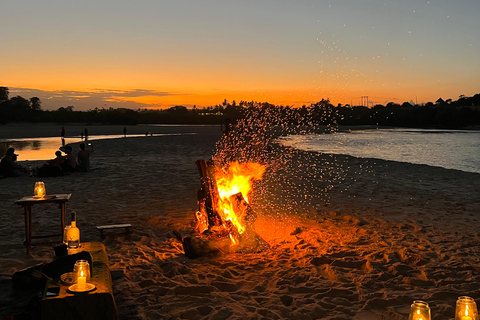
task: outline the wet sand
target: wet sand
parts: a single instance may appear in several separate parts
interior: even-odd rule
[[[456,298],[463,294],[479,299],[480,217],[480,174],[396,162],[303,152],[292,158],[292,166],[269,172],[270,179],[261,183],[268,193],[258,195],[252,204],[258,215],[254,229],[272,246],[269,251],[251,254],[233,254],[217,258],[188,259],[183,254],[181,243],[173,237],[172,230],[188,233],[196,206],[196,194],[200,184],[194,160],[210,158],[220,134],[219,127],[203,127],[194,135],[167,136],[97,140],[91,161],[94,171],[44,179],[48,193],[73,193],[66,210],[76,210],[82,241],[101,241],[105,244],[114,278],[113,287],[120,319],[406,319],[411,301],[419,299],[429,302],[434,320],[453,319]],[[7,275],[36,263],[53,259],[53,250],[47,246],[35,246],[29,256],[23,249],[24,225],[22,210],[13,201],[33,192],[35,177],[0,178],[0,274],[0,315],[4,316],[23,311],[30,298],[15,293]],[[271,197],[273,190],[282,190],[282,182],[300,174],[298,170],[288,172],[300,164],[305,167],[324,167],[325,175],[316,179],[306,178],[311,189],[289,187],[287,196]],[[58,207],[46,207],[34,213],[34,231],[39,232],[56,224]],[[132,235],[109,233],[104,241],[100,238],[95,225],[129,223],[134,226]],[[324,188],[328,189],[327,195],[309,194]],[[286,151],[275,146],[273,155]]]

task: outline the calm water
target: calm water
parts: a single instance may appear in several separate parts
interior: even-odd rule
[[[58,137],[46,137],[42,138],[34,138],[12,139],[0,139],[0,154],[2,155],[6,153],[7,148],[11,147],[15,148],[15,153],[18,154],[18,161],[26,161],[47,160],[55,158],[55,153],[62,145],[62,140]],[[65,145],[82,142],[88,143],[88,142],[97,140],[112,139],[124,138],[124,135],[89,135],[88,141],[83,140],[80,136],[76,137],[69,137],[65,138]],[[129,134],[127,138],[146,138],[145,134]],[[173,135],[188,134],[186,133],[173,133],[169,134],[155,134],[155,136]]]
[[[49,124],[9,124],[0,126],[0,157],[3,157],[8,147],[14,147],[19,161],[33,161],[53,159],[57,150],[62,146],[62,142],[60,138],[60,132],[61,126]],[[85,125],[65,125],[66,133],[65,140],[65,144],[77,144],[83,141],[84,136],[79,134],[71,135],[72,132],[79,133],[88,128],[89,132],[88,141],[112,139],[120,139],[124,138],[123,131],[125,127],[127,130],[127,138],[144,139],[149,139],[152,135],[156,137],[161,136],[191,135],[201,133],[221,133],[220,125],[175,125],[153,124],[144,124],[132,126],[114,125]],[[78,150],[78,146],[74,146],[74,155]],[[35,139],[28,135],[35,134]]]
[[[451,169],[480,173],[480,131],[435,130],[413,129],[375,129],[371,130],[355,130],[348,132],[339,132],[331,134],[301,136],[295,135],[279,138],[281,144],[308,151],[319,151],[325,153],[343,154],[365,158],[374,158],[419,164],[423,164]]]

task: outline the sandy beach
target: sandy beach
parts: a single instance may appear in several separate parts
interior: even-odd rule
[[[184,256],[181,243],[172,234],[173,229],[185,234],[191,230],[190,223],[197,208],[196,197],[200,183],[195,160],[211,158],[222,133],[217,125],[191,128],[196,134],[126,138],[95,141],[95,152],[91,158],[93,171],[43,179],[48,193],[73,193],[66,210],[76,210],[82,241],[101,241],[106,247],[113,276],[113,289],[120,319],[358,319],[407,319],[412,300],[425,300],[430,304],[433,320],[454,319],[455,300],[462,294],[480,299],[480,174],[420,165],[308,152],[295,152],[288,167],[269,168],[265,180],[256,185],[259,189],[251,204],[258,215],[254,230],[270,244],[270,249],[261,253],[231,254],[215,258],[203,257],[191,260]],[[32,296],[21,296],[13,290],[8,275],[37,263],[51,261],[54,254],[51,246],[35,246],[29,256],[24,251],[24,224],[22,208],[13,202],[32,193],[36,177],[0,178],[0,316],[4,317],[24,312]],[[57,225],[57,206],[34,213],[34,233]],[[94,226],[130,222],[134,232],[129,235],[109,233],[103,241]],[[302,178],[300,168],[316,168],[324,174],[315,178],[307,175]],[[272,158],[287,151],[281,147],[272,145]],[[39,133],[38,128],[28,126],[22,129],[25,135]],[[46,133],[59,131],[57,126],[40,130]],[[172,132],[181,132],[186,129],[171,127]],[[103,133],[119,128],[111,127]],[[139,127],[138,134],[146,131]]]

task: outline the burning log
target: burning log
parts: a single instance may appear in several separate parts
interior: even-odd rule
[[[201,188],[197,194],[197,199],[199,203],[200,209],[199,207],[201,213],[203,208],[206,213],[208,221],[208,227],[218,226],[222,224],[221,218],[217,210],[217,205],[219,198],[218,189],[216,183],[214,166],[212,161],[208,162],[202,159],[196,161],[196,165],[200,175],[201,183]]]
[[[201,187],[197,194],[198,206],[198,210],[195,214],[195,220],[193,224],[195,235],[183,237],[177,232],[175,234],[182,243],[184,251],[186,256],[193,259],[202,256],[216,256],[231,252],[257,252],[265,249],[269,247],[267,242],[262,239],[254,230],[254,223],[256,219],[256,214],[240,191],[227,196],[222,189],[222,197],[219,191],[216,175],[218,168],[215,168],[213,161],[197,160],[196,164],[201,180]],[[251,177],[242,180],[251,183]],[[261,173],[263,175],[263,166]],[[250,185],[247,190],[251,189]]]

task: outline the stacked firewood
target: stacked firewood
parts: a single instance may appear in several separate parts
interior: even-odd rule
[[[242,212],[244,215],[242,220],[245,224],[245,230],[241,233],[230,220],[222,219],[222,215],[218,206],[220,198],[215,177],[215,166],[212,160],[208,161],[202,159],[195,162],[200,175],[201,183],[201,187],[197,193],[198,206],[198,210],[195,214],[195,218],[192,223],[193,231],[192,235],[182,237],[177,231],[175,234],[182,242],[183,248],[186,256],[193,259],[202,256],[217,256],[223,254],[235,252],[257,252],[268,248],[268,244],[254,231],[254,223],[257,217],[254,211],[244,198],[241,192],[230,196],[230,200],[236,212]]]

